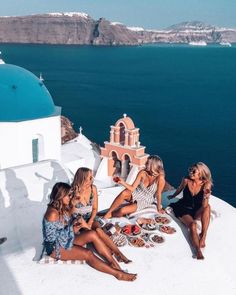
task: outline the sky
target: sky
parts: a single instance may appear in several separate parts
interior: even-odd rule
[[[202,21],[208,24],[217,25],[223,27],[231,27],[236,28],[236,0],[145,0],[70,0],[0,0],[0,16],[13,16],[52,12],[71,12],[75,11],[88,13],[92,17],[96,19],[103,17],[111,21],[117,21],[129,26],[136,26],[143,27],[147,29],[161,29],[180,22],[197,20]]]

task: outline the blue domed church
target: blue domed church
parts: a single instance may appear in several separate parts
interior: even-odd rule
[[[37,162],[44,160],[53,159],[60,160],[61,148],[61,123],[60,118],[61,112],[61,108],[54,105],[52,97],[42,81],[33,74],[25,69],[14,65],[6,64],[1,64],[0,67],[0,169]]]

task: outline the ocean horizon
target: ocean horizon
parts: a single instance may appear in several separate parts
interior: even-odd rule
[[[91,140],[103,146],[103,142],[109,139],[110,126],[114,124],[125,113],[132,118],[135,124],[140,130],[140,136],[141,144],[146,146],[146,152],[150,154],[157,154],[164,160],[167,181],[177,188],[190,165],[199,161],[206,163],[211,170],[214,182],[213,194],[236,207],[234,181],[236,174],[236,77],[235,73],[236,65],[236,46],[228,47],[217,45],[212,45],[201,47],[191,47],[187,45],[155,45],[114,47],[104,46],[97,47],[93,46],[37,45],[0,44],[0,50],[6,63],[13,64],[24,67],[38,76],[42,73],[45,84],[52,96],[55,104],[62,107],[62,113],[72,121],[77,131],[82,125],[84,134]]]

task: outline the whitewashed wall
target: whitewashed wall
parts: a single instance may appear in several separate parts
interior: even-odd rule
[[[38,136],[42,137],[43,145],[43,152],[39,156],[39,161],[43,160],[50,159],[60,160],[61,156],[61,129],[60,116],[55,116],[46,118],[34,120],[19,122],[0,122],[0,169],[22,165],[31,163],[33,162],[32,151],[32,140]]]

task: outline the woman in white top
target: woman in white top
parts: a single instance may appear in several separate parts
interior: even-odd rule
[[[126,188],[116,197],[108,211],[103,218],[119,217],[139,211],[149,206],[154,203],[156,198],[157,206],[157,212],[162,213],[164,212],[162,208],[161,201],[161,194],[164,188],[165,184],[165,175],[162,160],[157,155],[153,155],[148,157],[145,169],[140,171],[137,176],[133,184],[130,185],[120,178],[117,178],[117,182]],[[118,207],[125,201],[129,203],[121,208]]]

